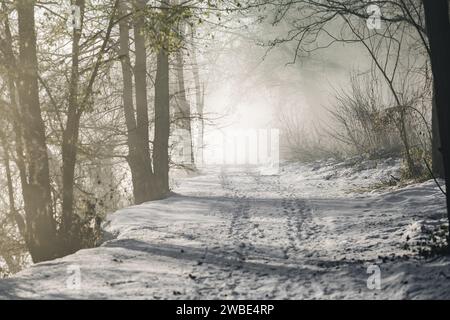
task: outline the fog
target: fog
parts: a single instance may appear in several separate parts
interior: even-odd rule
[[[335,102],[335,94],[337,90],[348,90],[351,72],[365,73],[371,68],[370,58],[365,50],[356,43],[335,43],[326,48],[318,49],[308,53],[295,53],[297,42],[293,41],[271,47],[270,42],[286,34],[290,27],[250,22],[246,25],[231,23],[232,32],[220,29],[214,31],[214,39],[209,39],[205,47],[200,46],[202,54],[201,59],[204,65],[203,72],[207,80],[205,111],[209,118],[208,125],[205,132],[205,161],[217,161],[215,155],[224,153],[221,135],[237,135],[241,131],[263,129],[278,129],[282,137],[285,124],[283,119],[287,117],[293,119],[306,135],[305,138],[324,127],[333,126],[328,109],[333,109]]]

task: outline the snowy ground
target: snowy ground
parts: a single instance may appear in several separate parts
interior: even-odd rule
[[[371,186],[398,176],[399,161],[391,159],[382,162],[368,161],[359,164],[352,160],[345,162],[324,161],[308,165],[289,164],[283,165],[281,175],[262,176],[253,168],[231,168],[209,169],[202,175],[184,179],[176,186],[174,195],[168,199],[121,210],[111,215],[105,227],[110,239],[98,248],[84,250],[64,258],[35,265],[11,278],[0,281],[0,298],[192,299],[353,299],[357,298],[384,299],[450,298],[450,258],[423,258],[418,252],[431,243],[439,243],[441,238],[431,239],[445,223],[444,197],[432,181],[401,188],[381,189],[369,192]],[[370,290],[367,285],[368,267],[374,265],[380,267],[381,289]]]

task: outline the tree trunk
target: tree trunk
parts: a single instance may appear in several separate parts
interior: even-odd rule
[[[168,54],[165,48],[161,48],[158,53],[157,60],[157,70],[155,82],[155,133],[153,154],[154,168],[155,174],[158,184],[159,190],[162,196],[166,195],[169,191],[169,158],[168,149],[169,145],[170,125],[169,92],[169,67]]]
[[[183,165],[186,165],[189,169],[194,170],[195,163],[194,165],[193,144],[192,139],[191,116],[190,102],[187,99],[186,92],[184,70],[184,62],[183,53],[181,49],[176,52],[176,65],[178,85],[177,103],[176,110],[174,114],[175,121],[177,129],[182,129],[182,136],[180,137],[184,141],[178,141],[182,143],[183,147],[189,146],[189,150],[183,150],[183,154],[188,154],[189,158],[189,163],[183,163]]]
[[[444,170],[444,166],[442,156],[440,149],[441,146],[439,132],[439,126],[437,113],[436,106],[435,98],[433,96],[432,107],[432,171],[435,176],[441,178],[445,178]]]
[[[81,21],[81,29],[73,29],[72,60],[71,73],[69,87],[69,92],[68,111],[65,129],[63,133],[62,150],[62,181],[63,185],[62,198],[62,218],[61,233],[65,241],[65,250],[71,253],[81,248],[80,230],[78,230],[79,224],[74,213],[74,194],[75,170],[81,113],[79,106],[79,71],[80,41],[82,32],[85,7],[85,0],[76,0],[74,4],[80,7]]]
[[[144,29],[144,18],[141,10],[145,7],[146,0],[137,0],[134,3],[138,13],[134,20],[134,37],[135,55],[134,78],[136,93],[136,127],[135,131],[137,136],[135,143],[132,147],[136,152],[132,151],[130,159],[135,169],[136,183],[136,192],[135,197],[136,203],[140,203],[157,199],[156,187],[153,180],[152,160],[150,154],[149,124],[147,93],[147,50],[145,46]]]
[[[197,138],[196,155],[197,158],[195,160],[197,164],[201,166],[203,163],[204,136],[204,89],[201,84],[199,72],[199,68],[196,54],[196,50],[193,45],[191,53],[193,67],[193,73],[195,86],[196,102],[196,110],[198,117],[199,124],[200,126]]]
[[[448,45],[450,42],[450,27],[448,9],[448,0],[423,0],[426,23],[431,52],[431,60],[434,84],[434,94],[436,105],[436,109],[438,120],[439,132],[441,140],[441,150],[443,158],[445,178],[446,178],[447,202],[447,210],[450,223],[450,197],[448,193],[450,192],[450,148],[449,142],[450,134],[450,48]]]
[[[49,166],[45,134],[45,129],[41,114],[39,98],[37,57],[34,12],[35,1],[29,0],[17,0],[17,5],[19,32],[19,80],[18,85],[19,98],[24,126],[23,133],[28,182],[23,186],[27,231],[27,242],[30,254],[34,262],[53,259],[57,256],[56,243],[56,223],[53,213],[50,186]]]
[[[135,73],[136,81],[144,81],[144,85],[140,84],[136,86],[136,99],[141,111],[137,115],[138,120],[136,121],[135,112],[133,102],[133,84],[129,45],[129,19],[120,19],[119,25],[120,27],[120,53],[122,70],[123,86],[123,90],[122,94],[124,111],[127,129],[127,142],[129,151],[127,159],[131,172],[132,178],[134,201],[138,204],[154,199],[154,193],[152,183],[153,177],[149,146],[147,99],[146,76],[146,69],[137,69],[140,68],[146,68],[145,57],[146,56],[144,39],[140,33],[142,30],[142,22],[137,23],[137,27],[140,31],[134,31],[139,33],[136,44],[136,62]],[[126,1],[121,1],[120,8],[120,16],[123,17],[128,14]],[[144,128],[138,128],[137,121]]]
[[[63,135],[62,151],[63,165],[63,212],[61,225],[62,247],[64,254],[68,254],[76,251],[82,248],[82,243],[81,226],[78,217],[74,212],[74,197],[75,169],[77,157],[80,121],[82,114],[86,108],[93,91],[93,86],[99,71],[100,66],[109,41],[114,22],[119,0],[115,0],[113,9],[102,45],[98,53],[91,76],[85,89],[83,98],[79,98],[79,64],[80,48],[79,44],[82,32],[85,0],[76,0],[75,4],[80,7],[81,21],[81,25],[80,30],[73,30],[72,60],[71,75],[69,87],[69,105],[66,126]]]
[[[12,46],[12,38],[8,16],[6,15],[4,19],[5,41],[5,45],[4,49],[6,53],[6,59],[10,67],[7,70],[7,74],[8,90],[11,106],[10,122],[12,123],[15,139],[15,147],[16,155],[15,160],[19,173],[22,189],[23,190],[27,184],[26,169],[23,147],[23,133],[23,129],[20,112],[18,108],[16,89],[16,82],[18,82],[16,78],[17,63]],[[18,212],[16,212],[16,222],[20,232],[26,242],[27,240],[25,222]],[[3,4],[4,12],[7,12],[4,2]]]
[[[3,134],[0,134],[1,144],[2,142],[4,153],[4,163],[6,174],[8,194],[9,208],[10,213],[9,217],[11,222],[16,224],[18,228],[20,234],[25,241],[26,238],[26,233],[24,220],[17,210],[15,204],[14,188],[13,184],[11,168],[10,163],[10,159],[9,150],[6,138]]]

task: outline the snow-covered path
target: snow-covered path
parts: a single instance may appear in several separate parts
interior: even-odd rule
[[[444,257],[427,260],[419,257],[410,243],[422,236],[423,225],[440,225],[444,216],[444,200],[432,181],[389,192],[351,192],[378,181],[381,175],[394,175],[396,168],[395,162],[356,169],[334,164],[298,166],[283,166],[282,175],[262,176],[253,168],[225,168],[209,170],[203,175],[181,180],[171,198],[121,210],[111,215],[105,229],[111,238],[100,247],[81,251],[68,257],[35,265],[12,278],[0,281],[0,298],[201,299],[283,299],[322,298],[326,299],[353,298],[450,298],[450,260]],[[367,288],[368,268],[375,265],[380,268],[381,290]]]

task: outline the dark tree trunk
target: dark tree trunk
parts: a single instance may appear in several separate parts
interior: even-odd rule
[[[431,52],[431,60],[434,83],[434,93],[439,130],[446,182],[447,198],[447,211],[450,222],[450,197],[447,193],[450,192],[450,179],[448,175],[450,174],[450,147],[449,143],[450,133],[450,48],[450,26],[448,8],[448,0],[423,0],[426,23]]]
[[[135,75],[136,81],[144,81],[136,85],[136,100],[139,107],[139,111],[136,119],[133,101],[133,83],[132,79],[133,75],[131,65],[129,45],[130,45],[129,34],[129,19],[122,19],[120,22],[120,51],[123,82],[123,104],[127,130],[127,141],[129,152],[127,159],[130,169],[132,177],[134,201],[138,204],[151,200],[155,198],[154,186],[152,185],[153,179],[152,167],[149,146],[149,136],[148,132],[149,128],[146,80],[145,44],[141,34],[142,30],[142,21],[135,23],[135,34],[138,33],[136,41],[136,60]],[[120,8],[120,16],[124,17],[128,12],[126,1],[121,1]]]
[[[136,122],[137,126],[136,130],[139,144],[136,155],[138,174],[140,175],[138,182],[142,191],[137,191],[142,194],[135,200],[139,203],[151,200],[157,199],[158,195],[153,180],[152,162],[150,152],[149,129],[148,101],[147,98],[147,52],[145,44],[144,31],[144,18],[142,12],[139,11],[137,16],[134,20],[135,60],[134,73],[135,79],[136,113]],[[142,10],[145,6],[146,0],[138,0],[134,2],[137,9]]]
[[[147,154],[150,155],[149,150],[149,119],[148,112],[147,89],[147,65],[146,61],[147,57],[147,52],[145,44],[145,39],[143,34],[144,20],[142,12],[138,12],[134,19],[134,29],[135,51],[135,65],[134,69],[136,93],[136,103],[137,125],[137,131],[139,136],[142,141],[142,146]],[[141,0],[135,1],[137,10],[141,10],[144,6],[145,1]]]
[[[432,109],[432,169],[433,173],[436,177],[443,178],[445,177],[444,170],[444,166],[442,156],[440,149],[441,144],[440,140],[439,129],[438,118],[437,114],[435,98],[433,96]]]
[[[23,134],[28,182],[23,187],[26,218],[28,248],[34,262],[53,259],[57,256],[56,223],[53,213],[50,186],[49,166],[45,134],[45,129],[41,114],[39,98],[38,77],[34,12],[35,1],[30,0],[17,0],[17,5],[19,32],[19,73],[18,90],[23,124]]]

